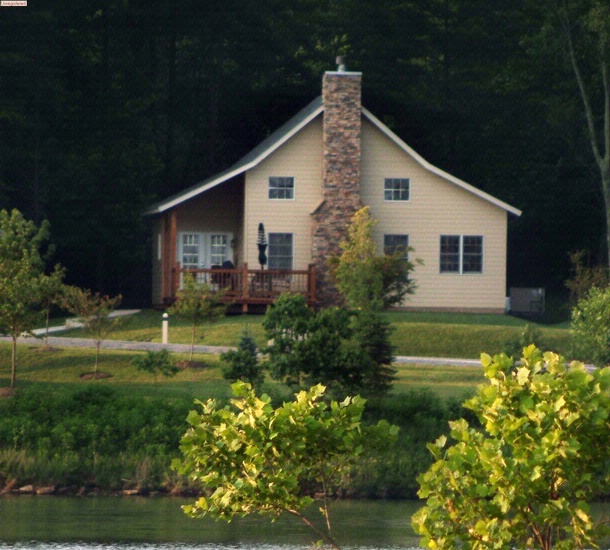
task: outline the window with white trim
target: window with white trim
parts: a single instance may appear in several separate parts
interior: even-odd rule
[[[209,268],[213,266],[221,266],[225,261],[234,259],[230,245],[232,237],[232,233],[212,233],[196,232],[190,233],[184,232],[180,232],[178,238],[178,249],[176,252],[176,258],[182,267],[188,269],[194,269]]]
[[[407,261],[408,259],[409,236],[402,234],[384,234],[384,254],[388,255],[392,255],[398,251],[402,252],[402,258]]]
[[[483,236],[441,235],[440,240],[440,273],[457,273],[461,274],[470,273],[482,273],[483,269]]]
[[[294,199],[294,177],[269,177],[269,199],[273,199],[290,200]]]
[[[180,261],[181,267],[189,269],[196,269],[202,266],[203,260],[202,240],[202,235],[197,233],[183,233],[181,236],[181,246]]]
[[[211,234],[210,237],[210,265],[222,265],[227,259],[227,243],[228,239],[226,234]]]
[[[268,265],[269,269],[282,269],[291,270],[293,267],[293,233],[268,233],[268,248],[267,252],[268,258]]]
[[[410,201],[410,179],[406,178],[385,178],[384,183],[384,201]]]

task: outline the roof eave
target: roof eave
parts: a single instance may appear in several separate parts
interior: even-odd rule
[[[264,149],[252,159],[246,163],[242,164],[243,160],[250,155],[252,151],[235,164],[233,169],[229,168],[227,172],[219,174],[194,186],[155,205],[144,212],[144,215],[153,215],[162,213],[230,179],[239,175],[256,166],[280,147],[314,119],[321,114],[324,106],[320,105],[295,125],[281,135],[278,139],[273,141],[270,146]]]
[[[448,181],[510,213],[516,216],[520,216],[522,211],[469,184],[431,164],[418,154],[383,123],[363,106],[362,111],[363,115],[381,131],[425,169]]]

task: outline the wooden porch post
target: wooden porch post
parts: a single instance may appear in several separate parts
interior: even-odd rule
[[[316,264],[309,264],[308,285],[308,292],[310,299],[311,304],[315,307],[316,299]]]
[[[171,283],[171,272],[173,265],[170,256],[170,227],[169,216],[167,213],[163,215],[161,222],[162,226],[162,247],[161,270],[161,299],[162,301],[171,295],[172,288]]]
[[[248,285],[248,264],[244,263],[242,266],[241,285],[242,285],[241,292],[243,300],[242,307],[242,313],[248,313],[248,296],[249,292]]]
[[[176,261],[177,226],[177,217],[176,210],[174,209],[170,211],[169,218],[169,231],[167,248],[168,256],[168,261],[170,284],[170,298],[174,298],[176,293],[177,285],[176,287],[177,279],[177,269],[179,266]]]

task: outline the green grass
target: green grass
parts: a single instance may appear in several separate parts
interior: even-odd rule
[[[551,326],[533,323],[509,315],[440,313],[388,312],[384,316],[396,328],[391,338],[398,355],[437,357],[478,358],[482,352],[493,354],[501,352],[508,340],[518,337],[528,323],[540,329],[545,347],[569,356],[571,352],[571,336],[566,323]],[[263,315],[236,315],[227,317],[213,325],[201,327],[195,344],[235,346],[246,326],[259,345],[265,345],[266,339],[262,325]],[[119,340],[161,342],[162,312],[146,310],[141,313],[130,317],[122,327],[111,334],[110,338]],[[170,321],[170,343],[190,343],[191,330],[187,322],[173,317]],[[72,337],[88,337],[86,331],[78,329],[61,334]]]
[[[137,352],[102,350],[100,360],[100,370],[113,376],[103,380],[82,380],[79,376],[94,369],[94,350],[74,348],[47,351],[35,346],[19,345],[18,382],[24,386],[35,384],[46,387],[51,391],[78,387],[88,384],[110,385],[122,392],[167,397],[187,396],[226,398],[230,393],[229,385],[221,376],[219,356],[211,355],[200,357],[206,364],[206,368],[181,370],[176,377],[159,379],[136,369],[130,362]],[[392,338],[397,355],[433,357],[478,358],[482,352],[494,354],[503,350],[507,341],[520,336],[528,322],[522,319],[505,315],[437,313],[386,312],[385,316],[395,329]],[[399,376],[392,393],[400,394],[416,389],[428,388],[443,397],[460,397],[484,381],[481,368],[401,364],[397,366]],[[204,338],[197,341],[198,344],[235,346],[246,325],[260,346],[266,342],[261,315],[236,315],[226,317],[213,325],[203,327]],[[145,310],[129,319],[110,336],[119,340],[160,342],[162,312]],[[571,337],[566,325],[535,325],[542,332],[543,346],[570,357]],[[170,321],[170,341],[174,343],[190,343],[190,328],[186,322],[173,317]],[[0,386],[8,385],[10,373],[10,351],[7,345],[0,347]],[[88,337],[82,328],[61,333],[61,336]],[[188,356],[175,354],[176,361],[184,360]]]
[[[82,379],[81,375],[92,372],[94,365],[94,349],[66,348],[47,351],[40,347],[21,344],[18,348],[18,366],[17,373],[18,387],[25,388],[35,386],[49,393],[66,392],[91,386],[110,386],[125,394],[167,398],[180,397],[205,399],[211,397],[223,399],[231,395],[229,383],[222,378],[220,357],[216,355],[195,356],[195,360],[205,362],[205,368],[183,369],[173,378],[159,378],[136,369],[131,362],[133,357],[144,352],[101,350],[99,371],[112,375],[108,378],[97,380]],[[397,364],[398,378],[393,393],[400,394],[413,389],[429,388],[443,397],[459,397],[484,381],[481,369],[474,367],[444,367],[425,365],[409,365]],[[10,345],[0,343],[0,387],[8,386],[10,381]],[[275,393],[285,393],[285,389],[269,381],[266,390]],[[176,361],[187,360],[187,355],[173,354]]]
[[[102,385],[112,386],[121,392],[153,397],[198,396],[224,398],[230,393],[229,384],[221,377],[219,357],[213,354],[195,358],[205,363],[205,368],[183,369],[173,378],[160,378],[137,369],[131,363],[132,359],[143,352],[104,350],[100,352],[99,371],[110,375],[110,377],[96,380],[85,379],[81,376],[94,371],[95,354],[93,349],[81,348],[62,348],[49,351],[39,346],[18,345],[18,356],[17,378],[19,387],[29,387],[34,385],[45,388],[50,392],[71,391],[89,386]],[[0,347],[0,387],[8,386],[10,382],[10,346],[3,343]],[[174,360],[179,361],[188,359],[188,355],[174,354]]]
[[[454,367],[434,365],[397,365],[397,379],[394,384],[392,394],[403,394],[415,390],[429,389],[442,398],[454,398],[460,400],[472,393],[477,386],[485,382],[482,369],[478,367]]]

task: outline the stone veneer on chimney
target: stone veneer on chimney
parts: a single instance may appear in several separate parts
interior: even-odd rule
[[[324,110],[323,119],[323,158],[322,191],[323,201],[314,213],[312,254],[316,269],[316,279],[318,304],[324,306],[342,303],[341,296],[328,277],[327,258],[340,252],[339,243],[346,237],[346,228],[353,214],[362,207],[360,195],[361,127],[361,89],[362,73],[338,71],[326,72],[323,78],[322,97]]]

